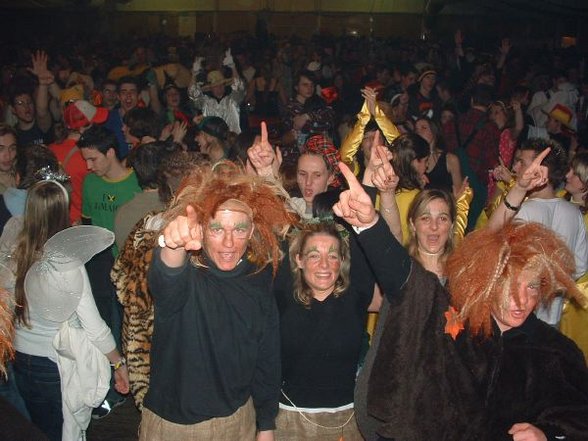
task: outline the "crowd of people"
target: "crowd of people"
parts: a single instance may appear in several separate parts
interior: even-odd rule
[[[15,439],[84,440],[91,418],[102,419],[130,398],[141,412],[140,440],[374,441],[423,440],[588,440],[588,102],[588,78],[582,55],[573,48],[555,49],[502,38],[490,52],[459,31],[436,42],[348,37],[288,38],[198,35],[193,39],[162,37],[137,39],[127,54],[128,45],[46,42],[45,47],[16,47],[3,67],[0,88],[0,310],[4,329],[0,330],[0,429]]]

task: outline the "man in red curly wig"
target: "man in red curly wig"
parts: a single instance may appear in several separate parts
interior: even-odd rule
[[[546,228],[538,224],[512,223],[497,231],[486,229],[469,234],[448,260],[447,269],[449,284],[446,290],[435,274],[426,271],[393,237],[387,225],[377,214],[370,198],[347,167],[339,165],[350,186],[333,208],[335,213],[353,225],[358,235],[358,241],[375,273],[380,275],[378,282],[390,305],[373,338],[374,345],[366,357],[364,369],[369,369],[369,380],[363,391],[356,388],[355,409],[360,429],[365,434],[362,424],[376,422],[373,436],[366,439],[416,441],[438,439],[450,441],[540,441],[564,439],[588,440],[588,370],[581,352],[572,341],[536,317],[532,312],[539,303],[548,303],[560,292],[582,303],[587,303],[570,276],[574,269],[574,259],[564,243]],[[547,179],[547,169],[541,165],[541,154],[521,177],[533,186]],[[394,177],[392,167],[386,163],[380,170],[388,180]],[[361,393],[367,394],[367,405],[359,406]]]
[[[294,218],[286,209],[278,187],[260,179],[244,176],[237,172],[225,178],[209,170],[203,170],[187,179],[165,216],[167,223],[159,239],[160,248],[155,251],[148,278],[149,285],[154,301],[155,318],[151,355],[151,376],[149,389],[145,397],[140,433],[140,441],[189,440],[221,440],[272,441],[278,407],[281,374],[280,361],[278,315],[272,291],[272,271],[276,270],[280,254],[278,236],[288,228]]]

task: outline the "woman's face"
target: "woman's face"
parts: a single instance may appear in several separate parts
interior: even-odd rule
[[[510,329],[521,326],[527,318],[534,310],[537,304],[540,291],[540,282],[534,273],[528,271],[523,271],[518,278],[518,287],[519,305],[511,294],[509,298],[507,309],[505,310],[496,306],[492,306],[492,314],[500,330],[504,332]]]
[[[415,124],[415,129],[416,133],[424,139],[431,145],[433,142],[434,138],[429,122],[425,120],[418,120]]]
[[[342,258],[339,239],[323,232],[313,235],[308,238],[301,252],[296,257],[296,262],[298,266],[302,271],[304,279],[312,291],[315,298],[322,300],[332,293],[339,277]]]
[[[419,251],[423,251],[430,254],[441,254],[444,252],[451,233],[452,223],[450,209],[447,203],[441,199],[432,199],[426,206],[423,212],[415,219],[411,221],[411,226],[416,237]]]
[[[423,157],[425,158],[416,159],[412,160],[411,164],[417,173],[420,179],[421,178],[425,175],[427,169],[428,163],[428,157]]]
[[[583,183],[578,175],[574,171],[572,167],[568,172],[565,177],[566,179],[565,190],[573,196],[581,196],[587,191],[586,187]]]
[[[490,120],[492,121],[501,129],[505,127],[507,120],[507,118],[504,109],[499,105],[491,105],[490,110]]]

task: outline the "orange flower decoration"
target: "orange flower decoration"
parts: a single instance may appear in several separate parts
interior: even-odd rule
[[[445,328],[445,333],[448,334],[455,340],[459,334],[464,328],[463,322],[459,319],[457,311],[454,307],[450,306],[448,310],[444,314],[447,321]]]

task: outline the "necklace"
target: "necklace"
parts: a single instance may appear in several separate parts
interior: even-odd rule
[[[423,254],[424,255],[433,257],[442,255],[444,252],[444,250],[442,250],[436,253],[431,253],[427,252],[420,248],[418,248],[418,250],[419,254]]]

